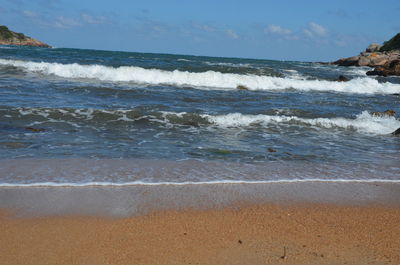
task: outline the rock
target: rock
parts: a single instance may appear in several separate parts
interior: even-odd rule
[[[396,112],[393,110],[386,110],[383,112],[371,112],[371,115],[375,117],[390,117],[395,116]]]
[[[356,56],[345,58],[340,59],[335,61],[328,64],[332,64],[342,66],[357,66],[380,67],[384,68],[377,68],[367,73],[369,75],[378,75],[383,76],[396,75],[400,75],[400,70],[395,70],[398,69],[394,66],[388,66],[394,61],[400,60],[400,33],[388,41],[382,46],[376,43],[371,44],[367,47],[365,51]]]
[[[389,59],[389,56],[385,54],[377,53],[373,53],[369,55],[370,65],[368,65],[368,66],[372,67],[384,65]]]
[[[375,43],[370,44],[366,49],[366,52],[377,52],[381,49],[382,45]]]
[[[376,52],[372,53],[363,52],[360,55],[347,58],[344,58],[336,61],[330,64],[335,64],[341,66],[367,66],[372,67],[381,66],[385,64],[390,61],[397,60],[395,59],[400,59],[400,53],[395,52],[385,53]]]
[[[336,79],[334,80],[340,82],[346,82],[351,80],[346,77],[342,75],[341,75]]]
[[[46,130],[43,128],[39,128],[27,127],[24,129],[34,132],[43,132]]]
[[[366,56],[360,56],[358,62],[357,61],[356,66],[369,66],[371,64],[371,60]]]
[[[354,66],[358,65],[358,62],[360,58],[360,56],[355,56],[351,57],[340,59],[332,63],[340,66]]]
[[[395,60],[386,62],[384,65],[375,67],[375,69],[366,73],[368,75],[388,76],[394,75],[396,76],[400,76],[400,58]]]
[[[387,76],[384,71],[386,70],[382,67],[380,66],[374,69],[375,70],[368,71],[367,70],[366,75],[371,76],[385,76],[385,77]]]
[[[30,46],[41,47],[50,48],[51,46],[37,40],[24,35],[23,33],[17,33],[10,30],[5,26],[0,26],[0,45],[11,45],[26,46]]]
[[[242,85],[238,85],[236,88],[239,90],[249,90],[246,86]]]
[[[26,146],[26,144],[19,142],[0,142],[0,146],[3,146],[7,148],[14,149],[25,148]]]
[[[397,129],[397,130],[392,133],[392,135],[399,136],[400,134],[400,128]]]
[[[396,112],[393,110],[387,110],[383,112],[385,114],[383,115],[390,116],[395,116]]]
[[[276,152],[276,150],[271,148],[266,149],[269,151],[267,152],[272,152],[270,153],[275,152]]]
[[[388,61],[392,61],[398,59],[400,59],[400,50],[399,52],[397,51],[393,51],[389,53],[387,53],[388,57]]]

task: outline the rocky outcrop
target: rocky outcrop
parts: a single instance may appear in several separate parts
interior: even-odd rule
[[[51,46],[45,43],[41,42],[37,40],[24,35],[23,33],[17,33],[10,30],[5,26],[0,26],[0,45],[9,45],[28,46],[43,47],[50,48]]]
[[[374,52],[379,52],[382,47],[382,45],[375,43],[370,44],[367,48],[366,51],[367,52],[371,53]]]
[[[400,76],[400,58],[395,60],[386,62],[384,65],[375,67],[375,69],[371,71],[369,71],[365,74],[369,75],[388,76],[397,75],[395,76]]]
[[[363,52],[356,56],[340,59],[332,63],[333,64],[341,66],[366,66],[373,67],[382,66],[389,62],[399,59],[400,59],[400,51],[392,51],[388,52]]]
[[[389,76],[393,75],[400,76],[400,32],[390,40],[385,42],[383,46],[375,43],[369,45],[365,51],[356,56],[340,59],[334,62],[330,63],[331,64],[342,66],[363,66],[374,67],[375,69],[366,73],[369,75]]]

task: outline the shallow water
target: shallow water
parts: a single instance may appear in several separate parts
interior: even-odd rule
[[[311,63],[229,58],[223,58],[68,49],[47,49],[20,47],[0,47],[0,157],[4,166],[9,159],[16,159],[20,164],[49,158],[72,162],[80,159],[118,161],[145,161],[146,167],[128,168],[127,173],[112,177],[112,173],[93,176],[77,173],[64,178],[61,173],[51,176],[45,174],[38,178],[28,173],[17,177],[12,174],[13,170],[0,174],[0,183],[88,183],[92,181],[110,183],[144,182],[239,181],[264,181],[290,179],[400,179],[400,140],[389,134],[400,127],[400,120],[395,117],[373,117],[369,112],[390,109],[400,112],[399,103],[400,83],[398,78],[372,78],[365,75],[368,68],[348,68]],[[136,174],[139,170],[157,172],[159,165],[156,159],[173,164],[177,173]],[[353,79],[348,82],[332,81],[341,74]],[[185,168],[179,161],[189,161],[197,175]],[[329,167],[328,173],[324,175],[315,169]],[[275,170],[273,174],[261,174],[271,168]],[[364,168],[364,171],[354,172],[355,168]],[[244,86],[248,90],[239,90],[237,86]]]

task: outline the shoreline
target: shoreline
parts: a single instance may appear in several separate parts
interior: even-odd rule
[[[0,187],[0,209],[7,209],[19,216],[83,215],[94,216],[126,217],[145,214],[152,212],[170,210],[183,210],[192,209],[196,210],[219,209],[237,205],[277,204],[282,205],[311,204],[321,204],[343,206],[366,206],[371,205],[400,207],[400,182],[345,182],[305,181],[300,182],[246,183],[228,183],[171,185],[139,185],[117,186],[48,186],[26,187]]]
[[[145,182],[141,181],[125,182],[119,182],[115,183],[111,182],[85,182],[81,183],[59,182],[49,182],[27,183],[0,183],[0,188],[63,188],[107,187],[105,188],[122,187],[149,186],[187,186],[194,185],[192,186],[203,185],[236,185],[240,184],[249,185],[259,184],[263,185],[268,184],[279,184],[302,183],[349,183],[372,184],[387,184],[391,183],[396,184],[400,184],[400,180],[392,179],[324,179],[288,179],[266,180],[232,180],[202,181],[172,182]]]
[[[0,187],[42,187],[52,186],[56,187],[115,186],[121,187],[139,185],[194,185],[235,184],[257,184],[311,182],[376,183],[400,183],[398,176],[399,165],[394,162],[398,156],[391,156],[388,163],[334,162],[329,163],[270,161],[261,163],[251,164],[240,162],[203,161],[192,159],[177,161],[161,159],[109,159],[67,158],[39,159],[35,158],[13,159],[0,159]]]

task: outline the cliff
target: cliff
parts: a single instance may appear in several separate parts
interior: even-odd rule
[[[5,26],[0,26],[0,45],[11,45],[28,46],[43,47],[50,48],[51,46],[45,43],[41,42],[37,40],[24,35],[23,33],[17,33],[10,30]]]

